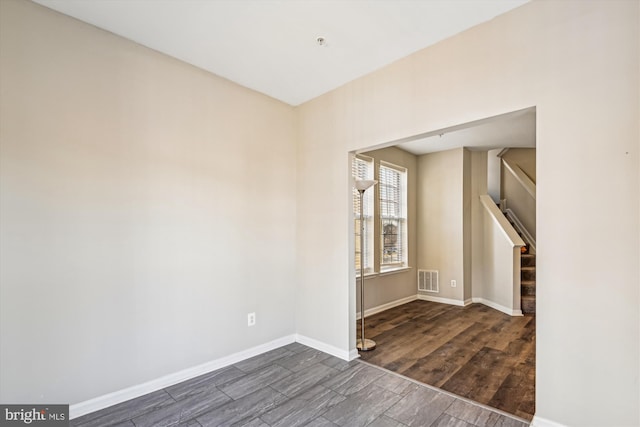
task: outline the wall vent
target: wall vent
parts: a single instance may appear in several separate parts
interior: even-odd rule
[[[439,291],[438,270],[418,270],[418,291],[438,293]]]

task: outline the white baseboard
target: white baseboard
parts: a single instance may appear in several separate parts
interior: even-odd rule
[[[494,309],[502,312],[511,316],[523,316],[522,311],[520,310],[513,310],[509,308],[496,303],[492,301],[481,298],[475,298],[464,300],[464,301],[428,295],[422,294],[418,294],[417,299],[446,304],[458,306],[466,306],[472,303],[480,303]]]
[[[347,361],[353,360],[359,357],[358,351],[354,349],[347,351],[317,340],[298,334],[286,336],[197,366],[189,368],[146,382],[78,403],[70,405],[69,412],[69,418],[74,419],[84,415],[176,384],[181,382],[227,366],[294,342],[300,343]],[[365,317],[418,299],[460,306],[465,306],[471,303],[468,299],[464,301],[419,294],[414,295],[372,308],[365,311]],[[479,298],[474,298],[473,302],[478,302],[513,316],[522,315],[521,310],[511,310],[498,304]],[[535,427],[565,427],[560,424],[534,416]]]
[[[459,306],[467,306],[472,302],[469,300],[457,300],[453,299],[422,294],[418,294],[416,299],[422,300],[452,305]]]
[[[365,310],[365,318],[372,315],[385,311],[394,307],[402,305],[416,300],[419,297],[416,295],[412,295],[407,297],[403,298],[387,303],[374,307]],[[356,320],[359,320],[361,316],[361,312],[356,312]]]
[[[540,417],[536,416],[534,416],[530,425],[532,427],[568,427],[563,424]]]
[[[299,334],[295,334],[295,341],[301,344],[311,347],[315,349],[339,358],[347,361],[352,360],[352,355],[350,351],[340,349],[336,347],[326,343]]]
[[[101,396],[85,401],[70,405],[69,412],[69,418],[73,419],[92,412],[132,399],[136,398],[198,376],[230,365],[291,343],[296,342],[296,335],[289,335],[230,355],[219,359],[215,360],[152,380],[142,384],[137,385]]]
[[[513,310],[509,308],[488,300],[481,298],[474,298],[471,300],[475,303],[480,303],[494,309],[502,312],[511,316],[523,316],[522,310]]]

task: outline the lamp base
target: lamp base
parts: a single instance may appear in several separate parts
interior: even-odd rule
[[[363,344],[363,340],[359,339],[358,338],[356,346],[359,351],[369,351],[375,349],[376,345],[376,342],[372,340],[368,339],[364,339],[364,346]]]

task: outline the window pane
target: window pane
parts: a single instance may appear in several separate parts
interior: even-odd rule
[[[371,271],[373,262],[373,196],[374,192],[371,188],[365,192],[363,197],[364,233],[364,257],[361,256],[362,251],[360,247],[360,194],[354,187],[353,192],[353,207],[354,221],[355,243],[355,268],[359,274],[361,258],[364,259],[364,267],[366,271]],[[355,157],[352,166],[352,177],[357,180],[373,179],[373,160],[367,158]]]
[[[381,165],[379,173],[380,196],[381,244],[381,267],[389,267],[407,264],[406,249],[406,184],[406,171],[402,171],[401,168],[394,168]]]

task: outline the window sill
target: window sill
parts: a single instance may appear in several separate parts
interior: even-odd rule
[[[409,271],[413,268],[409,266],[403,266],[401,267],[389,268],[384,270],[379,273],[379,276],[383,276],[395,274],[404,272]]]
[[[365,273],[365,278],[376,277],[380,274],[377,272],[368,272],[370,273]],[[356,280],[360,278],[360,274],[356,274]]]
[[[406,266],[404,267],[391,268],[380,272],[375,272],[365,273],[364,277],[366,278],[364,279],[375,277],[381,277],[410,271],[413,267]],[[360,274],[356,274],[356,280],[360,279]]]

